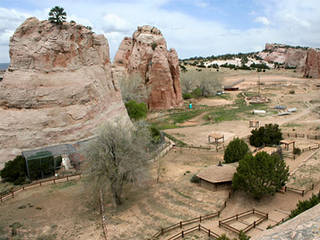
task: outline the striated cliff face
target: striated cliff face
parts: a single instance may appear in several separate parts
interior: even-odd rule
[[[320,50],[312,49],[308,49],[306,61],[304,69],[304,77],[320,78]]]
[[[157,28],[149,26],[142,26],[137,29],[131,38],[124,38],[114,59],[113,73],[116,78],[131,75],[129,74],[139,73],[142,78],[142,84],[151,91],[147,100],[149,109],[169,109],[174,107],[181,106],[183,102],[180,84],[180,76],[178,56],[174,49],[167,50],[167,46],[166,41],[161,33]]]
[[[266,43],[265,50],[259,53],[258,56],[262,58],[264,60],[268,62],[274,62],[278,63],[283,64],[286,66],[292,67],[296,67],[300,69],[302,69],[304,66],[307,54],[307,49],[305,48],[297,48],[288,46],[281,44],[270,44]]]
[[[54,25],[47,21],[40,21],[35,18],[29,18],[18,28],[10,40],[10,54],[11,62],[9,68],[0,84],[0,168],[4,162],[9,160],[22,149],[26,149],[61,143],[76,141],[92,136],[96,128],[105,121],[120,118],[129,121],[117,84],[112,78],[108,43],[104,36],[95,34],[81,25],[65,23],[61,27]]]

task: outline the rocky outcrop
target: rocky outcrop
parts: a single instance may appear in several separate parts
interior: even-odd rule
[[[304,73],[304,77],[319,78],[320,78],[320,50],[313,49],[309,49],[307,53],[306,64],[305,62]]]
[[[159,109],[169,109],[174,107],[181,106],[183,102],[180,84],[180,76],[178,56],[174,49],[167,50],[167,46],[166,41],[161,33],[157,28],[149,26],[142,26],[137,29],[131,38],[128,37],[124,38],[114,59],[113,70],[114,76],[119,77],[127,76],[131,74],[140,74],[143,86],[149,89],[149,95],[146,101],[150,110]]]
[[[1,117],[0,128],[0,164],[9,160],[22,149],[29,149],[53,144],[77,141],[94,135],[95,129],[105,121],[119,118],[129,121],[117,84],[112,78],[108,43],[104,36],[95,34],[83,26],[73,23],[65,23],[61,26],[54,25],[47,21],[40,21],[35,18],[29,18],[18,28],[10,40],[10,53],[11,63],[0,84],[0,113]]]
[[[258,54],[259,57],[268,62],[283,64],[286,67],[296,67],[300,69],[302,69],[304,66],[307,54],[307,48],[301,47],[292,47],[287,45],[281,44],[269,44],[267,43],[264,50]]]

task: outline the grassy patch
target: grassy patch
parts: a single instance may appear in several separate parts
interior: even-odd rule
[[[298,127],[303,126],[301,124],[291,123],[286,123],[288,124],[284,124],[283,127],[293,128],[294,127]]]
[[[213,120],[216,122],[231,121],[237,119],[241,119],[240,114],[247,114],[247,115],[254,109],[265,109],[268,107],[264,104],[259,104],[251,105],[247,106],[242,99],[237,99],[236,104],[226,108],[227,107],[218,107],[204,116],[204,119],[208,121]]]
[[[55,189],[62,189],[67,188],[69,187],[77,184],[77,181],[73,180],[71,181],[70,181],[62,183],[58,183],[54,185],[52,185],[52,188]]]
[[[179,140],[171,135],[167,133],[164,133],[166,137],[167,137],[171,140],[176,143],[176,146],[183,147],[188,145],[184,142],[180,140]]]

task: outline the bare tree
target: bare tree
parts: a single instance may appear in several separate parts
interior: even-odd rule
[[[131,74],[127,77],[123,76],[120,80],[120,88],[123,101],[126,102],[133,100],[137,102],[146,102],[150,91],[147,88],[143,82],[142,77],[137,73],[133,73],[135,74]]]
[[[181,82],[182,92],[185,93],[189,93],[193,91],[194,89],[199,88],[201,89],[201,94],[203,97],[207,97],[215,95],[218,90],[221,90],[222,84],[221,86],[221,81],[220,74],[215,72],[209,72],[203,71],[199,72],[191,71],[187,71],[189,72],[182,73],[181,76]]]
[[[150,130],[144,126],[146,125],[138,122],[133,126],[130,124],[118,121],[115,123],[107,123],[101,128],[97,137],[89,145],[86,150],[87,164],[85,165],[88,178],[89,185],[95,196],[98,197],[100,192],[106,193],[108,191],[111,193],[114,205],[116,206],[120,205],[122,201],[121,199],[123,186],[127,183],[137,183],[137,180],[141,179],[147,171],[144,171],[145,163],[149,158],[148,146],[150,142]]]

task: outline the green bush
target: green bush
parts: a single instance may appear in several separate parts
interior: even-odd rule
[[[155,50],[157,46],[157,43],[155,42],[154,41],[151,45],[152,49]]]
[[[137,103],[136,101],[132,100],[131,100],[126,103],[125,104],[128,114],[130,118],[130,119],[134,120],[138,120],[146,118],[148,109],[145,103]]]
[[[153,144],[157,144],[161,142],[162,141],[161,137],[161,133],[158,128],[154,127],[156,126],[151,126],[150,129],[152,140],[151,140]]]
[[[182,95],[184,100],[191,99],[192,98],[192,94],[190,93],[183,93],[183,95]]]
[[[312,195],[312,197],[310,199],[302,201],[299,201],[297,205],[296,209],[292,210],[289,216],[289,218],[292,218],[309,209],[313,207],[319,203],[320,203],[320,196],[318,195]]]
[[[200,179],[201,180],[197,175],[193,175],[190,180],[190,182],[195,183],[200,183]]]
[[[298,155],[302,154],[301,153],[301,149],[299,148],[294,148],[293,150],[293,154]]]
[[[289,169],[286,165],[284,160],[280,158],[280,156],[276,154],[274,155],[270,155],[265,152],[259,152],[254,156],[247,154],[243,159],[239,161],[239,165],[237,168],[237,172],[233,175],[232,186],[235,190],[242,190],[248,193],[254,197],[254,198],[259,199],[266,195],[272,195],[282,188],[285,184],[288,179],[289,175]]]
[[[282,136],[281,130],[277,124],[268,124],[264,126],[263,126],[258,129],[254,129],[251,131],[251,135],[249,139],[250,143],[250,145],[257,147],[276,145],[279,145],[281,140],[283,139]]]
[[[294,90],[290,90],[289,93],[290,94],[295,94],[295,91]]]
[[[202,92],[201,88],[198,87],[194,89],[191,94],[192,94],[193,97],[198,98],[202,97]]]
[[[15,183],[13,184],[17,185],[25,183],[26,179],[26,164],[25,159],[22,155],[18,155],[14,160],[9,161],[5,163],[5,167],[0,171],[0,175],[3,181],[10,182]]]
[[[224,161],[227,163],[231,163],[240,161],[249,151],[248,145],[242,140],[238,138],[236,138],[230,142],[227,147],[224,154]]]

